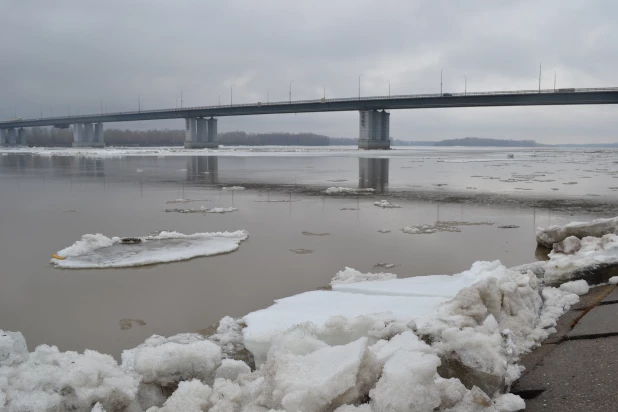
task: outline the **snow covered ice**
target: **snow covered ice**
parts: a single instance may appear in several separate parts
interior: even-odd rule
[[[140,242],[132,244],[125,244],[120,237],[107,237],[101,234],[88,234],[72,245],[55,253],[64,259],[51,258],[51,262],[55,267],[76,269],[92,268],[127,267],[185,260],[202,256],[210,256],[235,251],[248,236],[248,232],[241,230],[233,232],[221,232],[185,234],[165,231],[158,234],[139,238]]]
[[[618,234],[618,217],[613,218],[592,220],[592,222],[571,222],[564,226],[551,226],[545,229],[541,228],[537,228],[536,239],[538,244],[548,248],[552,248],[553,244],[560,242],[570,236],[574,236],[580,239],[589,236],[599,238],[607,234]]]
[[[382,201],[378,201],[374,202],[374,205],[383,208],[401,208],[401,206],[399,205],[390,203],[388,200],[380,200]]]

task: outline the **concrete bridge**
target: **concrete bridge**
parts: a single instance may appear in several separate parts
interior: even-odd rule
[[[217,123],[219,117],[270,114],[332,112],[337,111],[359,111],[359,149],[390,149],[390,114],[385,110],[406,109],[471,107],[563,105],[618,104],[618,87],[608,88],[570,88],[537,90],[453,93],[387,96],[271,102],[260,102],[248,104],[221,105],[184,108],[83,115],[75,116],[24,119],[18,118],[0,122],[0,145],[26,145],[24,128],[31,127],[51,126],[59,128],[73,127],[74,147],[104,147],[103,128],[104,123],[185,118],[185,148],[217,148]]]

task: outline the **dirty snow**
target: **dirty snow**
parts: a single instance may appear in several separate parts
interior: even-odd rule
[[[55,267],[64,268],[94,268],[129,267],[185,260],[201,256],[210,256],[235,251],[248,236],[248,232],[240,230],[233,232],[221,232],[185,234],[174,232],[163,231],[158,234],[139,238],[141,242],[133,244],[123,244],[120,237],[107,237],[101,234],[87,234],[74,244],[55,253],[64,258],[64,260],[52,258],[51,262]]]

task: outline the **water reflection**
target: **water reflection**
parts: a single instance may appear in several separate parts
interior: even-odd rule
[[[360,189],[373,188],[376,193],[383,193],[388,190],[389,172],[389,158],[359,158],[359,181],[358,186]]]
[[[187,166],[187,181],[211,184],[219,184],[218,167],[218,157],[214,156],[195,156],[193,157],[188,157],[186,162]]]

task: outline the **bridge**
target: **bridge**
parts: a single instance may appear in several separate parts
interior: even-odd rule
[[[23,119],[17,118],[0,122],[0,146],[26,145],[24,128],[33,127],[52,126],[58,128],[73,128],[74,140],[73,147],[104,147],[103,126],[106,123],[150,120],[185,119],[185,148],[218,148],[217,137],[218,117],[294,113],[306,113],[352,111],[359,111],[359,149],[390,149],[390,114],[385,110],[441,108],[512,106],[575,105],[583,105],[618,104],[618,86],[609,88],[564,88],[558,89],[428,94],[326,99],[251,103],[154,110],[97,114],[89,114],[74,116]]]

